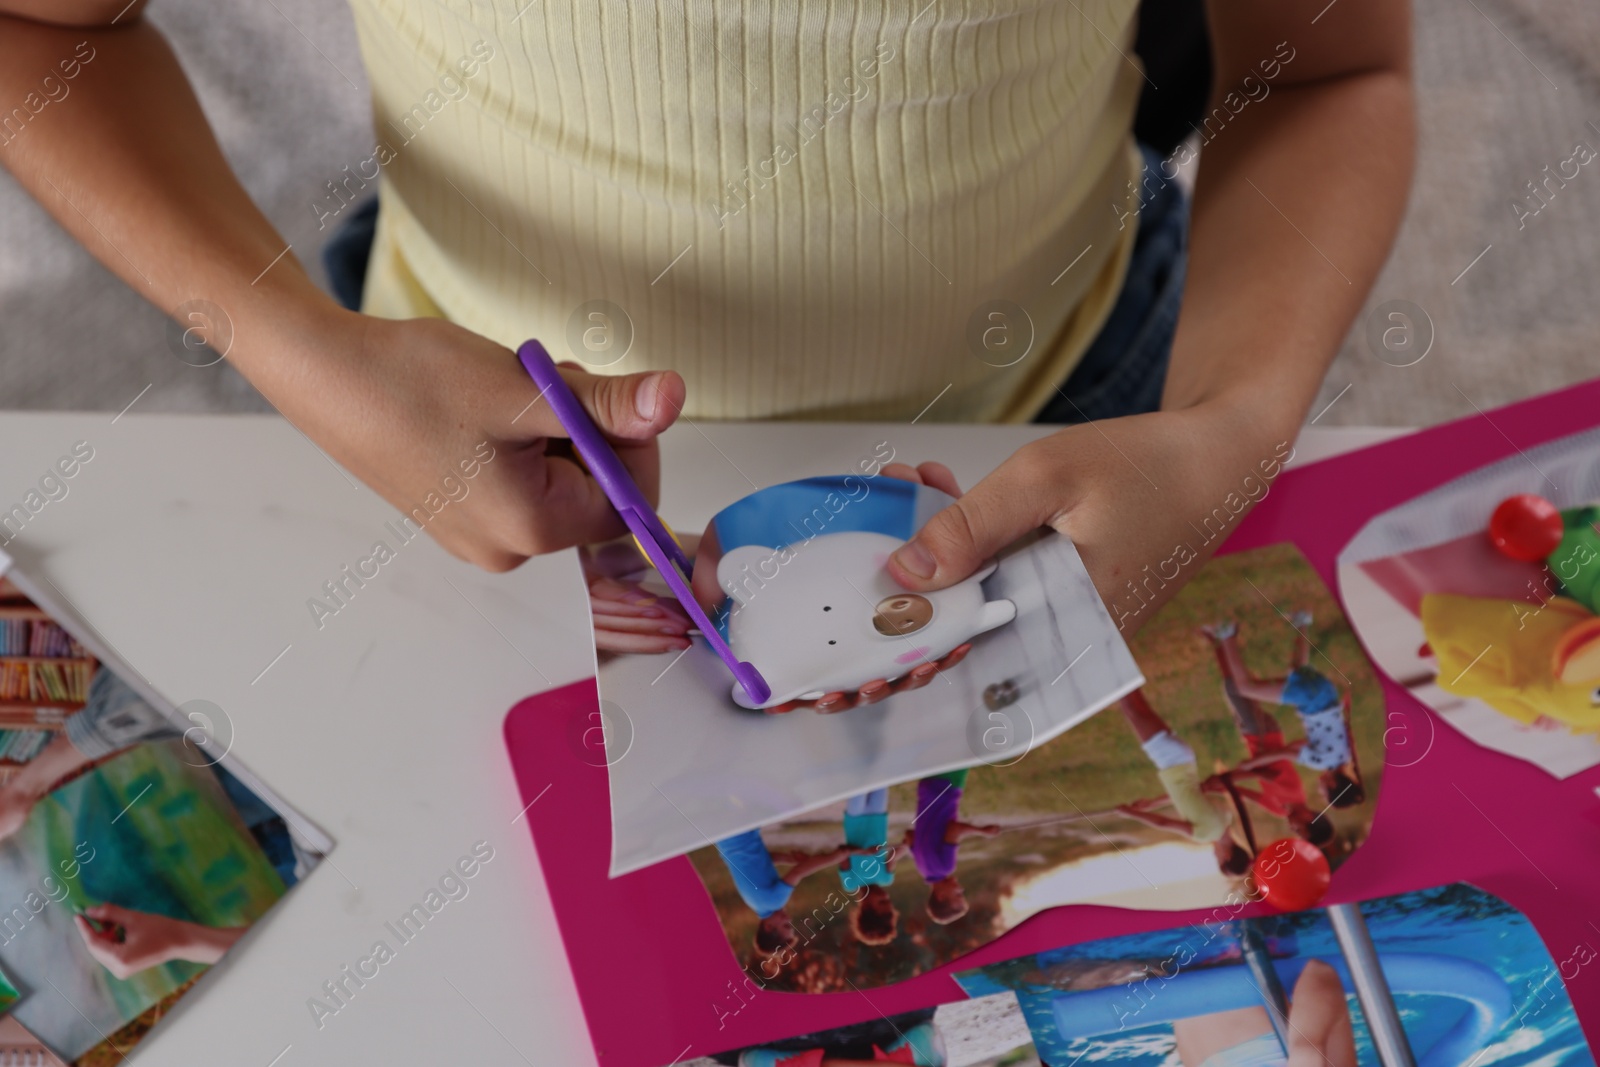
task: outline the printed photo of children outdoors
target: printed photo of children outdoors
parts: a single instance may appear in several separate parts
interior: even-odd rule
[[[691,854],[737,957],[753,980],[776,990],[818,992],[881,986],[920,974],[973,951],[1045,908],[1074,903],[1171,910],[1214,906],[1247,891],[1253,861],[1278,842],[1304,842],[1336,868],[1367,837],[1382,775],[1384,711],[1377,680],[1331,594],[1294,545],[1282,544],[1214,559],[1131,642],[1147,683],[1112,706],[1017,760],[904,782],[718,841]]]
[[[295,884],[319,863],[330,844],[318,832],[271,805],[193,737],[175,712],[146,700],[10,579],[0,578],[1,667],[8,684],[0,708],[0,966],[23,994],[9,1014],[51,1052],[77,1067],[114,1064]]]
[[[1600,763],[1600,528],[1600,431],[1585,431],[1474,471],[1372,519],[1340,554],[1339,582],[1357,631],[1380,668],[1476,743],[1525,759],[1562,778]]]
[[[1556,963],[1528,919],[1504,901],[1463,882],[1344,906],[1188,926],[1067,946],[960,973],[955,977],[969,996],[986,998],[1010,991],[1017,997],[1043,1067],[1114,1061],[1121,1067],[1231,1067],[1299,1064],[1338,1067],[1395,1062],[1374,1047],[1407,1048],[1417,1067],[1449,1067],[1490,1062],[1505,1067],[1584,1067],[1594,1062],[1562,978],[1574,976],[1594,953]],[[1387,994],[1364,979],[1362,950],[1370,951],[1387,979]]]
[[[1139,685],[1139,671],[1069,540],[1053,531],[1022,540],[958,585],[921,595],[909,592],[888,573],[889,556],[961,491],[947,467],[928,462],[919,468],[893,463],[868,473],[808,478],[759,489],[719,510],[700,537],[682,541],[694,558],[690,603],[672,595],[658,572],[649,572],[630,541],[593,548],[585,554],[603,704],[628,721],[605,751],[612,805],[614,876],[683,854],[705,843],[872,790],[976,764],[992,755],[982,742],[988,706],[1003,707],[1028,730],[1014,738],[1014,756],[1083,721]],[[752,663],[772,689],[766,700],[747,695],[712,646],[724,639],[738,661]]]

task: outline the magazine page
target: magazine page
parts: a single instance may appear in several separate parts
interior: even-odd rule
[[[1357,631],[1376,663],[1397,683],[1478,744],[1528,761],[1561,778],[1600,764],[1600,508],[1600,430],[1590,430],[1543,445],[1464,475],[1372,519],[1339,554],[1339,584]]]
[[[1066,946],[990,965],[955,976],[969,996],[986,997],[1009,991],[1018,997],[1042,1064],[1114,1061],[1132,1067],[1199,1067],[1203,1064],[1317,1063],[1332,1067],[1410,1062],[1425,1067],[1488,1063],[1510,1066],[1594,1063],[1564,983],[1596,955],[1585,943],[1557,963],[1527,918],[1503,900],[1467,884],[1459,883],[1335,907],[1239,920],[1240,904],[1214,912],[1210,922]]]
[[[1139,671],[1069,540],[1052,532],[1017,545],[961,584],[924,595],[908,592],[888,575],[887,557],[953,498],[938,489],[873,472],[790,482],[758,491],[722,509],[692,546],[694,596],[739,658],[754,664],[773,688],[768,701],[750,700],[685,612],[627,543],[586,553],[596,628],[601,721],[612,801],[613,875],[623,874],[719,840],[867,791],[1000,759],[1012,760],[1077,724],[1140,684]]]
[[[315,868],[331,846],[326,836],[259,786],[203,725],[181,715],[127,668],[112,663],[100,642],[51,604],[49,595],[0,556],[0,965],[21,995],[10,1016],[56,1056],[78,1067],[118,1062],[267,911]]]

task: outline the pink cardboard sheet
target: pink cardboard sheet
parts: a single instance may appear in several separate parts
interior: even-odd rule
[[[1076,905],[1044,912],[954,964],[871,993],[804,995],[754,991],[729,950],[710,901],[688,859],[681,857],[611,880],[607,772],[581,740],[597,721],[595,684],[588,681],[524,699],[506,716],[505,735],[524,804],[549,793],[526,812],[599,1060],[608,1067],[652,1067],[963,998],[952,973],[1078,941],[1266,912],[1264,904],[1183,914]],[[1600,894],[1600,767],[1557,781],[1535,766],[1479,747],[1442,723],[1403,689],[1383,678],[1388,719],[1386,780],[1371,838],[1336,874],[1326,903],[1355,901],[1464,879],[1503,898],[1530,917],[1556,960],[1572,960],[1581,946],[1600,946],[1600,929],[1588,919]],[[1470,470],[1600,422],[1599,381],[1471,417],[1284,475],[1224,546],[1223,554],[1285,541],[1295,542],[1332,589],[1338,552],[1369,518]],[[1563,974],[1586,1030],[1600,1028],[1600,974]]]

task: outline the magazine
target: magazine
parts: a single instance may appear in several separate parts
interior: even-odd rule
[[[331,850],[332,840],[279,799],[233,757],[202,714],[182,715],[124,664],[0,552],[0,969],[15,992],[9,1017],[54,1056],[77,1067],[118,1063],[235,943]]]

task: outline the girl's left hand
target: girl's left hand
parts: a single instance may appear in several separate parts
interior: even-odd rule
[[[1214,403],[1071,426],[1025,445],[969,491],[933,517],[890,558],[889,573],[906,589],[920,593],[945,588],[965,579],[1009,544],[1040,527],[1050,527],[1071,539],[1119,629],[1130,635],[1189,580],[1293,456],[1288,440],[1272,443],[1278,432],[1256,405]]]

